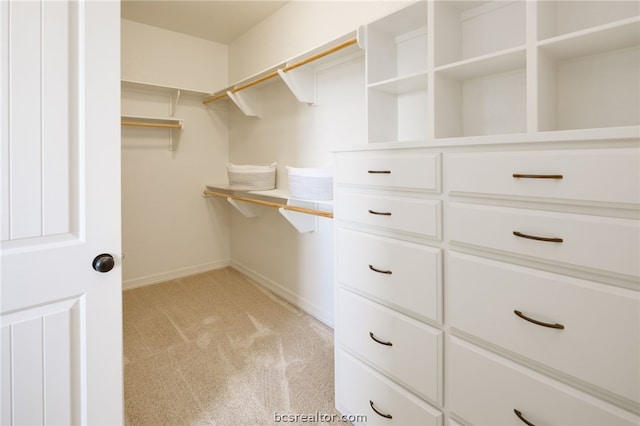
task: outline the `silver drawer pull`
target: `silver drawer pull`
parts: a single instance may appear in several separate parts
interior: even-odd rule
[[[557,180],[563,179],[563,175],[550,175],[528,174],[519,174],[515,173],[512,175],[514,179],[515,178],[537,179],[559,179]]]
[[[374,267],[370,264],[369,265],[369,269],[375,272],[383,274],[392,274],[392,271],[388,270],[381,270]]]
[[[519,311],[514,309],[514,313],[519,317],[527,321],[535,324],[538,325],[550,328],[559,329],[565,329],[564,325],[556,323],[554,324],[542,322],[528,317],[523,314]]]
[[[560,243],[564,242],[562,238],[545,237],[541,237],[529,235],[517,231],[513,231],[513,235],[517,236],[518,237],[540,241],[549,242]]]
[[[524,423],[529,426],[535,426],[535,425],[527,420],[522,414],[519,410],[515,409],[514,408],[514,412],[518,418],[520,420]]]
[[[371,174],[391,174],[391,171],[389,170],[368,170],[368,173]]]
[[[379,410],[375,408],[373,401],[370,400],[370,405],[373,411],[380,416],[388,419],[392,419],[393,418],[392,415],[383,413],[379,411]]]
[[[390,212],[378,212],[370,209],[367,211],[371,214],[378,215],[390,216],[393,214]]]
[[[375,336],[371,331],[369,334],[372,340],[382,345],[388,346],[392,346],[392,343],[388,341],[382,341],[375,337]]]

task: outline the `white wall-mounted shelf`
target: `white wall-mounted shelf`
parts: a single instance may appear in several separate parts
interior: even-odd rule
[[[315,79],[316,69],[329,61],[335,61],[340,57],[344,57],[348,55],[354,55],[358,48],[358,33],[354,31],[331,42],[281,63],[275,65],[265,70],[206,97],[202,101],[204,105],[224,99],[230,99],[246,116],[261,117],[261,99],[258,85],[277,77],[281,78],[299,102],[315,105],[316,101],[316,83]]]
[[[205,197],[217,197],[224,198],[244,216],[248,218],[252,218],[261,216],[265,208],[277,208],[282,216],[300,233],[316,232],[318,228],[318,217],[333,218],[332,208],[333,204],[332,200],[303,200],[291,198],[287,191],[278,189],[262,191],[238,191],[225,184],[208,185],[201,195]]]
[[[161,85],[157,84],[138,81],[128,80],[121,80],[121,87],[126,88],[142,90],[150,90],[154,91],[167,92],[169,93],[178,91],[182,93],[187,95],[198,96],[206,96],[211,94],[210,92],[202,91],[186,88],[182,88],[178,87]]]
[[[182,95],[187,95],[200,97],[210,95],[210,93],[186,88],[175,87],[129,80],[121,80],[121,89],[129,89],[147,91],[158,93],[166,93],[169,97],[169,116],[173,117],[177,108],[177,105]]]
[[[121,126],[168,129],[169,133],[169,151],[175,151],[175,136],[174,132],[178,132],[178,139],[184,127],[183,120],[175,117],[175,113],[177,109],[178,103],[182,94],[202,96],[207,93],[192,90],[128,80],[121,80],[121,88],[124,90],[128,89],[132,90],[147,91],[154,93],[162,93],[168,95],[168,113],[169,117],[155,117],[135,115],[121,115]]]

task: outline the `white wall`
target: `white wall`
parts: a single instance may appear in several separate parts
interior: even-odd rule
[[[262,118],[245,117],[234,105],[230,111],[230,161],[239,164],[264,164],[274,161],[278,163],[277,187],[287,188],[285,165],[304,167],[332,165],[332,148],[366,143],[364,59],[362,55],[349,61],[336,64],[319,72],[317,76],[318,105],[312,107],[298,103],[282,82],[261,85]],[[231,212],[231,253],[232,265],[274,290],[329,325],[333,325],[334,311],[334,273],[333,220],[320,218],[318,233],[300,234],[274,209],[267,209],[260,218],[248,219],[236,212]],[[293,1],[231,43],[229,53],[231,82],[240,80],[300,54],[316,48],[408,3],[397,1]]]
[[[225,168],[228,156],[228,108],[224,103],[206,108],[202,106],[200,96],[182,93],[174,115],[184,120],[183,132],[174,130],[176,151],[169,151],[169,130],[163,129],[132,127],[122,127],[122,211],[123,233],[123,279],[125,288],[143,285],[227,265],[229,261],[229,210],[200,196],[201,191],[207,183],[225,181],[226,175]],[[144,39],[151,47],[158,41],[176,47],[187,41],[193,44],[189,50],[192,56],[189,64],[174,64],[170,66],[163,62],[170,56],[139,58],[137,62],[123,61],[122,76],[156,84],[163,84],[174,87],[185,87],[187,82],[201,80],[200,70],[211,63],[226,64],[226,49],[220,49],[220,45],[156,28],[125,22],[129,30],[122,33],[123,51],[145,50]],[[122,93],[122,115],[168,117],[170,93],[156,90],[131,88],[124,86]],[[212,81],[226,79],[226,73],[209,75]],[[154,70],[154,76],[144,73]]]
[[[230,83],[241,80],[264,70],[276,64],[316,48],[356,29],[361,26],[412,2],[401,0],[356,1],[292,0],[272,15],[232,42],[229,47],[229,73]]]
[[[366,142],[364,60],[361,54],[318,71],[317,78],[318,105],[312,107],[299,103],[281,81],[258,85],[262,98],[262,118],[248,118],[226,100],[202,107],[196,98],[181,103],[176,114],[185,119],[185,129],[175,154],[166,150],[166,138],[142,129],[123,130],[123,242],[125,254],[125,286],[141,284],[231,259],[232,265],[268,286],[328,324],[333,325],[334,284],[333,220],[320,218],[318,232],[300,235],[275,209],[266,209],[261,217],[248,220],[220,198],[200,199],[199,191],[206,182],[226,182],[226,163],[251,164],[278,163],[278,187],[287,188],[285,165],[307,167],[332,165],[331,149]],[[229,48],[230,79],[205,89],[213,91],[323,44],[399,7],[406,1],[351,2],[293,1],[232,43]],[[161,65],[164,55],[149,57],[142,63],[134,54],[158,37],[176,45],[187,39],[179,34],[125,22],[123,33],[123,54],[136,60],[123,60],[123,79],[141,80],[144,73],[154,82],[171,86],[197,88],[186,84],[201,77],[188,75],[202,68],[195,63],[183,69]],[[149,114],[166,108],[166,99],[148,99],[149,95],[124,91],[123,113]],[[199,45],[209,52],[206,42],[198,41]]]
[[[228,46],[219,43],[215,43],[195,37],[123,19],[121,27],[121,48],[122,80],[136,81],[211,93],[227,85],[228,77]]]
[[[277,161],[277,188],[289,188],[285,166],[306,167],[332,165],[331,149],[365,142],[365,122],[364,59],[361,55],[317,73],[317,107],[299,103],[281,81],[261,88],[263,118],[245,117],[235,106],[230,109],[230,161],[239,164],[262,164]],[[274,290],[329,325],[333,325],[334,277],[333,220],[319,217],[317,233],[300,234],[274,209],[265,209],[261,217],[248,219],[233,210],[231,214],[231,253],[232,265]]]

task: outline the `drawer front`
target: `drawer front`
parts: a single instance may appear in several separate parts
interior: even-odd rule
[[[398,385],[357,360],[342,350],[338,350],[336,354],[336,406],[343,414],[360,415],[366,415],[366,425],[397,425],[401,426],[416,425],[428,425],[441,426],[443,422],[443,416],[441,412],[410,393]],[[380,414],[376,413],[372,407],[371,403]],[[391,418],[381,416],[390,414]]]
[[[640,222],[630,219],[608,218],[574,214],[546,212],[509,208],[450,203],[448,211],[449,236],[452,241],[484,247],[538,258],[556,262],[582,266],[635,277],[640,274]],[[514,231],[522,235],[547,238],[561,238],[562,242],[539,241],[514,235]]]
[[[498,356],[452,336],[449,346],[448,373],[448,399],[451,411],[472,424],[521,426],[525,423],[519,419],[513,410],[518,410],[526,420],[535,425],[575,425],[590,426],[637,425],[640,419],[634,415]]]
[[[441,201],[437,200],[415,199],[379,196],[341,191],[337,191],[335,205],[335,218],[383,228],[440,239],[441,207]]]
[[[447,309],[449,325],[512,351],[634,401],[640,400],[640,300],[638,292],[604,285],[476,257],[450,252],[447,264]],[[549,324],[560,324],[564,329],[546,327],[530,322],[516,315],[515,310],[529,318]]]
[[[420,317],[441,321],[441,304],[442,272],[441,249],[375,236],[341,228],[337,232],[337,273],[340,282],[388,306],[405,311]]]
[[[632,148],[620,149],[574,150],[487,153],[449,154],[445,160],[449,190],[453,192],[533,197],[594,202],[629,203],[636,204],[640,203],[640,150]],[[522,176],[514,178],[514,174]]]
[[[441,352],[442,332],[345,290],[341,289],[338,292],[338,323],[336,329],[339,343],[418,394],[424,398],[436,402],[441,402]]]
[[[390,188],[420,190],[431,192],[440,192],[441,188],[440,181],[440,169],[441,155],[437,153],[426,154],[422,153],[417,154],[377,153],[375,154],[365,154],[358,156],[350,156],[338,155],[336,159],[335,172],[335,179],[337,183],[342,184],[363,185]]]

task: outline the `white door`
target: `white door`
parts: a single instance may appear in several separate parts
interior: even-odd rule
[[[1,389],[0,424],[61,424],[122,424],[123,415],[120,201],[120,82],[120,19],[119,1],[100,1],[0,0],[0,183],[0,215],[1,256],[0,317],[1,335],[0,358]],[[93,269],[94,258],[101,253],[111,254],[115,264],[109,272],[99,272]],[[106,271],[109,262],[103,259],[101,265]]]

